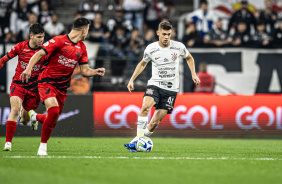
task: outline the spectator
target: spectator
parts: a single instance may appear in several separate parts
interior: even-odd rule
[[[55,13],[51,10],[49,10],[49,6],[46,0],[44,0],[40,2],[40,12],[38,18],[39,21],[38,22],[43,25],[47,24],[46,23],[51,21],[52,14]]]
[[[276,29],[274,30],[273,41],[274,47],[281,48],[282,46],[282,19],[279,20],[279,25],[278,29]]]
[[[22,40],[28,40],[30,38],[29,31],[30,26],[36,23],[37,23],[37,21],[38,19],[36,14],[34,13],[30,13],[28,19],[30,20],[28,21],[30,22],[26,23],[23,24],[20,32],[22,34],[18,34],[22,37]]]
[[[272,10],[273,6],[272,1],[270,0],[266,0],[265,2],[265,6],[266,6],[265,10],[260,12],[259,19],[261,21],[265,22],[266,24],[266,30],[268,34],[273,34],[274,29],[274,25],[277,19],[277,13]]]
[[[236,33],[234,34],[232,39],[230,41],[230,39],[229,37],[230,42],[232,40],[232,45],[234,46],[238,46],[247,47],[251,45],[251,37],[248,31],[247,30],[247,26],[245,22],[238,22],[237,24]]]
[[[100,5],[98,0],[87,0],[83,2],[79,5],[78,9],[78,13],[84,14],[83,15],[84,17],[90,20],[93,20],[95,16],[96,11],[97,12],[101,12],[102,10],[101,5]]]
[[[8,33],[9,32],[9,28],[10,22],[9,23],[10,17],[10,15],[13,10],[12,8],[13,0],[3,0],[5,1],[1,1],[0,6],[0,23],[1,21],[0,28],[1,29],[0,32],[2,33],[1,40],[4,40],[4,35]]]
[[[214,92],[215,82],[215,77],[207,72],[207,64],[205,63],[200,63],[199,66],[199,72],[197,74],[201,82],[201,83],[194,88],[194,92],[212,93]]]
[[[157,39],[155,35],[155,31],[152,29],[148,29],[145,34],[144,41],[145,46],[147,46],[152,43],[156,41],[157,41]],[[145,70],[147,70],[146,73],[147,80],[149,80],[151,78],[152,74],[152,62],[148,62],[147,66],[146,66]]]
[[[127,82],[126,82],[127,84],[130,79],[131,75],[135,68],[142,58],[140,58],[141,55],[143,51],[144,42],[142,37],[140,36],[139,35],[139,31],[137,28],[132,31],[127,54],[128,61],[127,64],[126,76]],[[142,85],[141,79],[137,78],[136,83],[138,85]]]
[[[55,36],[61,35],[64,34],[65,30],[64,25],[60,22],[59,21],[57,14],[53,14],[51,18],[51,21],[47,23],[44,26],[45,32],[45,36],[46,38],[44,39],[48,40]]]
[[[161,20],[163,17],[163,13],[164,3],[160,0],[146,0],[145,3],[144,17],[145,21],[146,28],[145,30],[149,29],[153,29],[155,32],[158,28],[158,26],[161,21]]]
[[[100,13],[96,13],[93,21],[93,25],[90,26],[89,33],[89,41],[93,42],[104,43],[105,43],[108,38],[109,38],[110,34],[108,27],[102,23],[102,14]]]
[[[103,67],[104,63],[104,57],[106,57],[108,55],[107,50],[108,49],[106,43],[107,43],[107,39],[110,37],[110,33],[107,27],[107,26],[102,23],[102,14],[100,13],[95,13],[95,17],[93,21],[93,25],[90,25],[89,34],[89,38],[87,39],[91,42],[95,43],[99,43],[100,45],[97,56],[95,64],[95,68],[98,68]],[[94,76],[93,79],[93,83],[102,81],[101,80],[101,76]]]
[[[87,78],[82,76],[80,72],[80,67],[76,67],[73,73],[71,78],[70,87],[69,89],[73,94],[78,95],[83,95],[88,93],[90,88],[90,86],[89,82]]]
[[[158,40],[156,39],[155,35],[155,31],[152,29],[148,29],[146,32],[144,39],[145,45],[146,46],[147,46],[152,43]]]
[[[227,44],[230,44],[230,41],[226,38],[228,38],[227,32],[222,29],[222,20],[220,19],[219,18],[215,24],[215,28],[209,31],[208,34],[205,35],[204,38],[203,42],[206,44],[209,44],[213,46],[219,46],[217,47],[224,46]]]
[[[129,41],[125,34],[125,29],[122,27],[118,27],[116,30],[116,31],[110,41],[113,45],[114,47],[112,51],[111,70],[112,74],[111,83],[115,85],[119,83],[120,84],[122,84],[124,81],[123,76],[124,70],[126,63],[126,56],[125,49],[127,46],[129,42]]]
[[[124,19],[124,15],[123,11],[120,7],[116,7],[115,9],[115,13],[113,18],[109,19],[107,23],[108,28],[111,33],[111,36],[113,32],[114,33],[116,28],[119,27],[124,27],[127,33],[129,33],[133,28],[130,20],[126,20]]]
[[[175,12],[175,8],[174,4],[172,0],[167,0],[169,1],[165,1],[164,5],[165,5],[162,11],[163,11],[163,13],[164,17],[168,19],[170,23],[171,22],[172,22],[173,17],[174,19]]]
[[[202,37],[209,32],[212,28],[215,17],[216,17],[214,12],[210,10],[208,10],[208,2],[205,0],[201,0],[200,3],[200,9],[198,9],[189,14],[188,15],[186,19],[186,24],[190,24],[192,21],[196,26],[197,30]]]
[[[265,23],[263,21],[259,21],[257,24],[257,30],[253,36],[252,38],[254,45],[254,47],[258,48],[261,47],[270,47],[270,43],[271,39],[270,35],[267,33],[266,32],[265,27]]]
[[[11,13],[10,22],[11,39],[10,41],[14,42],[18,42],[23,41],[18,37],[18,33],[20,32],[22,25],[22,24],[26,23],[24,24],[28,23],[28,14],[32,12],[31,10],[31,6],[28,6],[27,1],[28,0],[19,0],[17,8]]]
[[[246,0],[241,0],[241,9],[235,12],[232,16],[229,22],[228,27],[228,33],[232,35],[232,33],[236,32],[237,30],[235,29],[239,26],[236,25],[240,22],[244,22],[246,26],[246,30],[247,34],[250,34],[251,28],[251,26],[252,24],[255,31],[256,27],[256,20],[253,14],[253,13],[248,10],[248,1]],[[232,31],[232,32],[229,31],[233,30]]]
[[[198,32],[196,28],[196,26],[193,22],[188,24],[186,29],[185,34],[183,37],[182,42],[188,47],[198,46],[201,45],[202,40],[201,36]]]
[[[130,21],[132,26],[135,28],[138,28],[140,34],[144,33],[143,32],[143,0],[119,0],[119,4],[122,8],[124,11],[124,17],[125,19]]]

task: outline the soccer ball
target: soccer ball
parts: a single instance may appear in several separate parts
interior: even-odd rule
[[[143,136],[144,137],[139,137],[135,146],[136,147],[136,151],[139,152],[148,152],[152,151],[153,146],[153,142],[152,141],[149,137]]]

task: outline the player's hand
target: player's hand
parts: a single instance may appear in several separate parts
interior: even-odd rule
[[[133,81],[130,80],[127,86],[128,90],[130,93],[134,90],[134,86]]]
[[[197,75],[193,75],[195,76],[192,76],[193,82],[197,85],[199,85],[201,81],[200,80]]]
[[[104,76],[106,69],[104,68],[98,68],[97,70],[96,68],[97,75]]]
[[[25,79],[27,84],[28,83],[28,79],[29,79],[31,75],[31,71],[30,71],[26,69],[27,70],[24,70],[20,76],[20,78],[22,81],[23,83],[24,81]]]

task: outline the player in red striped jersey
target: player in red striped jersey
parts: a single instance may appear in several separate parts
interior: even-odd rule
[[[47,142],[56,123],[58,118],[62,111],[67,94],[67,89],[70,84],[71,76],[75,68],[77,63],[80,65],[81,74],[86,77],[97,75],[103,76],[106,68],[90,69],[88,65],[88,58],[86,48],[83,42],[85,39],[88,33],[90,21],[85,18],[78,18],[74,20],[73,27],[70,33],[66,35],[62,35],[54,37],[43,45],[41,50],[34,55],[26,69],[21,75],[22,80],[28,80],[32,72],[32,67],[45,55],[49,54],[48,64],[42,73],[40,73],[38,86],[41,100],[45,105],[47,109],[47,116],[43,123],[41,137],[41,141],[37,155],[47,155]]]
[[[30,39],[19,43],[12,47],[10,51],[6,55],[0,59],[0,70],[7,61],[17,56],[18,56],[18,63],[15,74],[12,81],[10,88],[10,96],[11,112],[9,116],[8,120],[6,124],[6,142],[3,151],[11,151],[12,139],[16,130],[17,122],[17,118],[20,113],[21,117],[21,121],[25,126],[30,120],[28,111],[36,109],[39,105],[40,99],[37,87],[37,81],[39,73],[45,61],[47,56],[41,59],[37,64],[32,67],[32,74],[28,82],[24,82],[20,79],[20,75],[26,68],[31,58],[35,53],[39,51],[42,44],[43,44],[45,32],[43,26],[37,23],[31,26],[29,30],[30,34]],[[37,122],[32,120],[31,124],[32,130],[37,130]],[[21,106],[23,107],[20,112]]]

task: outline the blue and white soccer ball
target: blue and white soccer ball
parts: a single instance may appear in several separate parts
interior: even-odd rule
[[[136,147],[136,151],[139,152],[148,152],[152,151],[153,147],[153,143],[151,139],[149,137],[143,136],[144,137],[139,137],[135,146]]]

